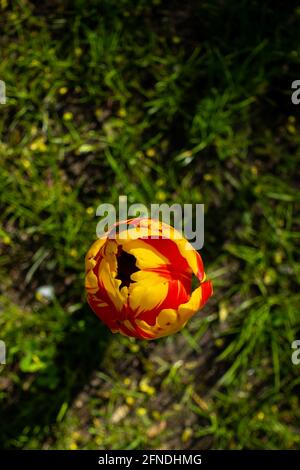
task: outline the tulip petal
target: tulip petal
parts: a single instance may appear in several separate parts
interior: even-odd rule
[[[181,320],[185,322],[192,316],[199,311],[202,306],[204,305],[207,300],[212,294],[212,285],[210,281],[206,281],[201,284],[198,288],[194,290],[188,302],[184,304],[180,305],[178,312]]]
[[[92,244],[92,245],[88,251],[86,257],[86,262],[91,259],[94,258],[96,258],[99,254],[106,241],[107,241],[106,238],[102,238],[97,240]]]
[[[100,288],[105,291],[113,304],[118,311],[121,312],[126,302],[126,298],[119,289],[121,282],[122,281],[114,278],[110,269],[110,263],[106,259],[102,259],[99,265],[98,272],[98,276]]]
[[[130,285],[129,290],[129,307],[134,311],[136,316],[142,312],[146,310],[151,311],[160,307],[160,306],[165,299],[167,295],[168,291],[168,283],[166,282],[156,283],[154,286],[145,280],[142,282],[134,283]]]
[[[173,309],[165,309],[161,311],[157,318],[157,324],[160,328],[164,328],[169,326],[173,324],[178,321],[178,316],[177,312]]]
[[[136,258],[136,265],[139,269],[150,268],[154,268],[161,265],[168,263],[168,258],[164,257],[161,253],[157,246],[149,246],[144,242],[147,240],[142,240],[130,240],[122,241],[118,240],[124,250],[128,253],[132,255]]]
[[[89,294],[95,294],[98,290],[99,288],[98,279],[93,270],[89,270],[91,271],[87,272],[85,280],[85,286]]]
[[[165,262],[161,264],[167,265],[166,264],[170,266],[170,271],[175,272],[190,272],[191,270],[186,259],[181,254],[177,244],[174,240],[160,239],[146,239],[142,241],[147,245],[145,246],[150,246],[152,249],[156,250],[165,261]],[[149,265],[145,267],[150,267]]]

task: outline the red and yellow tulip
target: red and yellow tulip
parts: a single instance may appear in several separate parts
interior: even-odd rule
[[[86,286],[88,303],[100,319],[114,332],[119,332],[125,335],[142,339],[153,339],[174,333],[183,328],[189,319],[200,310],[212,294],[212,283],[206,278],[201,257],[186,240],[173,228],[166,224],[151,219],[137,218],[121,223],[129,228],[126,233],[126,237],[121,236],[122,230],[113,238],[108,235],[97,240],[88,251],[86,258]],[[193,274],[199,279],[199,286],[191,293],[191,287]],[[165,229],[168,230],[169,237],[165,238]]]

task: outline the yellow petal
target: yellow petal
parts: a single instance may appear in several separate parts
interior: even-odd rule
[[[181,322],[185,322],[200,310],[201,301],[202,297],[202,288],[200,285],[198,288],[194,290],[188,302],[184,304],[180,305],[178,311],[180,319]]]
[[[154,271],[144,271],[140,270],[140,271],[135,272],[131,275],[131,279],[132,281],[141,283],[143,282],[146,284],[153,285],[161,283],[166,281],[165,277],[161,276],[158,272]]]
[[[96,240],[92,245],[88,251],[86,256],[86,260],[87,260],[96,256],[105,243],[107,239],[106,238],[102,238],[97,240]]]
[[[123,307],[126,302],[125,296],[119,291],[119,287],[121,283],[121,280],[115,279],[112,275],[109,262],[105,258],[100,261],[98,274],[99,282],[101,286],[107,293],[109,297],[118,311],[121,311]]]
[[[129,288],[129,307],[133,310],[138,314],[142,312],[152,310],[160,306],[165,299],[168,293],[168,283],[166,281],[154,284],[145,278],[144,280],[137,283],[131,284]]]
[[[115,240],[107,240],[107,242],[103,248],[102,250],[104,259],[108,262],[109,266],[109,269],[113,278],[117,275],[118,264],[117,263],[117,257],[116,257],[118,250],[118,246]]]
[[[190,267],[195,275],[200,277],[200,280],[202,280],[201,271],[199,274],[199,263],[202,268],[202,264],[200,256],[188,241],[184,239],[176,239],[174,240],[177,245],[181,255],[185,258]]]
[[[89,258],[91,259],[86,259],[86,272],[90,271],[91,270],[96,266],[96,262],[94,258]]]
[[[157,325],[162,328],[164,328],[170,326],[176,322],[177,322],[178,318],[177,312],[173,309],[163,309],[159,314],[157,318]]]
[[[85,282],[85,286],[89,293],[90,294],[95,294],[99,289],[99,287],[97,277],[91,269],[86,275]]]
[[[158,266],[168,264],[169,260],[165,257],[159,253],[159,251],[143,242],[143,240],[127,240],[122,243],[123,249],[128,253],[136,257],[136,266],[140,269],[150,268],[154,268]]]

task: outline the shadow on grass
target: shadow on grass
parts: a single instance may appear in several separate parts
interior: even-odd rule
[[[0,411],[0,446],[6,448],[14,448],[14,440],[23,434],[24,440],[36,436],[40,442],[42,437],[51,439],[51,429],[54,424],[62,420],[66,412],[79,392],[89,381],[91,374],[100,365],[110,338],[109,331],[97,318],[86,305],[82,310],[73,315],[65,330],[64,340],[56,345],[57,353],[52,363],[40,373],[32,377],[33,381],[29,386],[28,390],[22,390],[24,374],[20,374],[21,386],[14,397],[12,403],[7,406],[4,405]],[[75,329],[72,327],[80,322],[84,318],[84,327]],[[26,376],[26,380],[30,382],[30,377]],[[22,441],[18,441],[18,447]]]

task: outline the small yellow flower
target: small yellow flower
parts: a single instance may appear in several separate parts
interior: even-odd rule
[[[129,386],[131,383],[131,379],[127,377],[123,380],[124,385]]]
[[[35,296],[36,300],[40,301],[41,303],[43,300],[43,296],[38,292],[36,292]]]
[[[165,185],[166,183],[165,179],[161,178],[160,178],[156,181],[156,185],[159,187],[161,187]]]
[[[69,252],[71,257],[75,258],[79,255],[78,254],[77,250],[73,248],[74,249],[69,250],[71,251]]]
[[[283,259],[283,252],[279,250],[275,252],[274,259],[276,264],[281,264],[281,263]]]
[[[11,240],[9,236],[8,235],[4,235],[4,238],[3,236],[2,240],[5,245],[9,245],[11,244]]]
[[[147,414],[147,410],[145,408],[141,407],[139,408],[138,408],[136,412],[138,416],[145,416]]]
[[[75,443],[77,442],[71,442],[70,446],[69,447],[70,450],[77,450],[78,448],[77,444]]]
[[[31,163],[30,161],[26,159],[22,159],[21,162],[23,167],[26,169],[30,168],[31,164]]]
[[[93,421],[93,425],[96,427],[94,428],[99,428],[101,425],[101,420],[98,418],[94,418]]]
[[[193,429],[188,427],[189,428],[184,429],[184,430],[181,437],[182,442],[184,443],[188,442],[193,435]]]
[[[215,344],[217,348],[221,348],[224,344],[224,340],[222,338],[218,338],[215,340]]]
[[[178,36],[173,36],[172,40],[174,44],[179,44],[181,42],[181,38]]]
[[[265,272],[264,277],[264,281],[265,285],[271,285],[275,283],[277,278],[277,276],[276,271],[272,268],[270,268]]]
[[[46,143],[45,142],[44,137],[37,137],[30,145],[30,150],[35,151],[42,152],[42,153],[46,151],[47,149]]]
[[[94,214],[94,210],[93,207],[89,207],[86,209],[86,213],[91,216],[92,215]]]
[[[221,323],[225,322],[227,318],[229,311],[227,304],[225,302],[221,302],[219,308],[219,318]]]
[[[154,148],[150,148],[146,150],[146,155],[151,158],[155,156],[156,154],[156,150]]]
[[[99,108],[95,110],[95,114],[98,120],[99,118],[99,120],[102,119],[104,116],[104,111],[101,109]]]
[[[144,393],[148,394],[150,396],[154,394],[155,394],[155,388],[149,385],[148,380],[149,379],[145,378],[143,379],[142,379],[139,385],[140,390]]]
[[[78,441],[80,438],[80,433],[78,431],[74,431],[72,434],[72,439],[73,437],[74,441]]]
[[[30,65],[33,67],[37,67],[41,64],[40,63],[37,59],[34,59],[32,60]],[[11,16],[12,18],[12,15]]]
[[[90,144],[83,144],[79,146],[78,151],[79,154],[88,153],[93,151],[94,150],[94,146]]]
[[[296,129],[295,124],[296,120],[295,116],[291,116],[293,115],[289,116],[287,126],[286,126],[288,131],[290,134],[294,134],[296,133]]]
[[[257,176],[258,174],[258,170],[256,166],[254,165],[252,165],[251,168],[251,172],[253,176]]]
[[[287,127],[288,132],[293,135],[296,133],[296,127],[292,124],[288,124]]]
[[[165,192],[161,190],[159,190],[156,194],[156,199],[157,197],[158,201],[162,202],[166,200],[167,196]]]
[[[265,419],[265,415],[264,412],[261,411],[257,413],[256,417],[259,421],[263,421]]]
[[[133,405],[135,401],[133,397],[129,396],[127,397],[126,398],[126,403],[130,406],[132,406]]]
[[[119,112],[117,113],[119,117],[123,118],[126,117],[127,113],[125,108],[121,108],[117,111]]]
[[[71,112],[65,112],[63,115],[63,120],[68,121],[74,120],[73,119],[73,113]]]
[[[59,91],[60,95],[64,95],[68,92],[68,88],[64,86],[64,87],[59,88]]]

